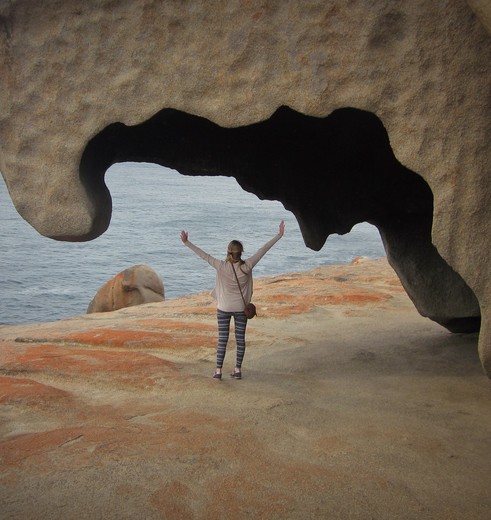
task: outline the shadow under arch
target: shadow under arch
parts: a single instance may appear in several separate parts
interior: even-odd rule
[[[233,176],[242,188],[263,199],[280,201],[297,218],[306,246],[319,251],[331,233],[346,234],[356,223],[367,222],[376,226],[380,232],[389,261],[419,312],[455,332],[476,332],[480,326],[480,310],[476,297],[461,277],[445,262],[431,242],[433,195],[429,186],[421,176],[402,165],[393,153],[387,132],[380,119],[373,113],[350,107],[337,109],[325,117],[307,116],[283,105],[275,111],[269,119],[246,126],[231,128],[222,127],[205,118],[170,108],[164,109],[145,122],[133,126],[117,123],[109,125],[89,142],[82,156],[80,167],[81,180],[98,211],[93,237],[103,233],[109,224],[111,212],[111,198],[104,181],[104,174],[112,164],[129,161],[151,162],[174,169],[183,175]]]

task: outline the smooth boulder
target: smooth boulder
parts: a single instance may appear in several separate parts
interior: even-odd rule
[[[87,313],[107,312],[147,303],[164,301],[165,297],[163,282],[157,273],[151,267],[144,265],[136,265],[121,272],[102,286],[88,306]]]

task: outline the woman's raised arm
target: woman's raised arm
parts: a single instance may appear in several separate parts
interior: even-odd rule
[[[279,233],[281,236],[281,238],[284,234],[285,230],[285,224],[283,220],[282,220],[279,225]]]

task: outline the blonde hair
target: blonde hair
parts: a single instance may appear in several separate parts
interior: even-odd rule
[[[241,255],[243,251],[243,245],[240,241],[236,240],[232,240],[228,245],[227,250],[227,254],[226,261],[234,263],[235,262],[240,262],[240,266],[245,263],[241,258]]]

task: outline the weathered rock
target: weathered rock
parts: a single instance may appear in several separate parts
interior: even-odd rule
[[[491,33],[491,3],[487,0],[467,0],[470,6],[490,33]]]
[[[88,144],[81,161],[81,173],[104,172],[116,157],[144,161],[147,157],[178,170],[197,174],[234,176],[243,187],[267,199],[280,198],[284,206],[295,214],[307,245],[317,250],[323,246],[330,233],[347,233],[357,222],[368,221],[379,228],[389,260],[421,314],[428,317],[455,332],[473,332],[479,330],[480,312],[477,299],[460,275],[447,264],[431,242],[431,227],[433,208],[433,196],[428,185],[422,178],[399,163],[391,150],[387,134],[380,121],[372,113],[350,108],[338,109],[325,118],[306,116],[286,107],[280,107],[268,120],[229,130],[200,117],[169,109],[161,111],[148,122],[132,127],[119,124],[110,125]],[[288,183],[280,183],[278,179],[288,179]],[[159,135],[159,140],[152,139],[152,135]]]
[[[232,153],[224,154],[222,164],[208,147],[210,139],[192,140],[199,128],[181,127],[182,142],[167,142],[163,132],[171,114],[194,114],[203,124],[235,129],[240,142],[241,128],[267,121],[280,105],[287,105],[299,113],[323,118],[340,113],[347,148],[336,148],[336,133],[316,135],[315,144],[337,152],[335,159],[305,162],[315,149],[297,156],[294,169],[289,154],[260,155],[262,171],[252,172],[253,160],[228,170],[245,188],[263,197],[281,200],[297,214],[308,246],[321,247],[328,233],[346,233],[360,218],[377,223],[386,243],[389,258],[420,312],[455,330],[475,329],[482,314],[479,349],[484,368],[491,375],[491,271],[488,266],[491,237],[489,166],[491,162],[491,38],[485,27],[489,12],[483,2],[455,0],[443,3],[426,1],[368,3],[364,1],[248,2],[199,1],[184,3],[139,1],[115,3],[105,0],[90,3],[16,0],[0,5],[1,62],[0,167],[19,213],[43,234],[62,240],[85,240],[101,234],[109,223],[112,201],[103,181],[105,169],[112,163],[132,159],[177,165],[182,174],[202,174],[225,170]],[[367,128],[345,108],[350,107],[372,115],[386,134],[390,161],[381,165],[381,147],[363,146]],[[286,128],[289,141],[284,146],[291,151],[308,139],[301,124]],[[254,159],[260,137],[242,142],[242,151]],[[414,238],[424,248],[411,247]],[[216,171],[206,171],[211,161]],[[342,182],[348,172],[352,182]]]
[[[99,289],[88,307],[87,313],[104,312],[112,311],[141,304],[155,302],[159,302],[164,300],[164,288],[162,280],[154,270],[148,266],[144,265],[137,265],[123,271],[107,282]]]
[[[481,377],[476,335],[453,335],[418,315],[385,259],[348,265],[332,266],[256,280],[255,297],[260,314],[248,327],[243,381],[211,379],[216,358],[216,307],[208,291],[178,299],[48,323],[0,327],[0,518],[5,519],[146,519],[298,519],[363,520],[369,518],[435,520],[489,520],[491,429],[491,381]],[[225,370],[232,369],[235,360],[233,343],[225,359]]]

